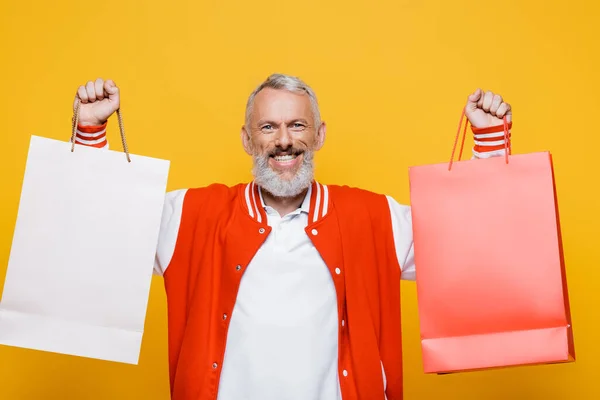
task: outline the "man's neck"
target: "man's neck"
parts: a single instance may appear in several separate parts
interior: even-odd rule
[[[278,197],[274,196],[270,193],[265,190],[262,190],[262,194],[265,205],[269,206],[276,210],[282,217],[294,211],[300,207],[303,202],[308,190],[306,189],[296,196],[290,197]]]

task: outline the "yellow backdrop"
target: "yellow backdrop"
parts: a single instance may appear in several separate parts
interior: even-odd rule
[[[3,0],[0,5],[0,131],[1,135],[0,268],[3,278],[7,265],[30,134],[69,140],[72,98],[78,85],[96,77],[113,78],[122,89],[122,106],[131,152],[173,160],[168,189],[205,185],[215,181],[231,184],[250,179],[250,160],[242,150],[238,135],[247,94],[270,73],[282,72],[301,76],[316,89],[329,130],[326,146],[318,156],[317,178],[327,183],[349,184],[389,194],[406,203],[409,198],[407,172],[409,166],[447,160],[461,109],[468,94],[478,86],[499,92],[514,106],[514,152],[549,150],[554,154],[578,361],[572,364],[516,368],[442,376],[422,374],[415,287],[413,283],[402,283],[406,399],[499,399],[599,399],[598,363],[600,359],[600,271],[598,163],[600,144],[597,119],[600,101],[598,44],[600,8],[597,1],[367,0],[142,1],[116,0],[93,2],[68,0],[24,2]],[[0,346],[0,399],[168,399],[165,298],[160,277],[153,280],[145,334],[139,367]],[[109,136],[115,149],[120,149],[115,119],[111,119]]]

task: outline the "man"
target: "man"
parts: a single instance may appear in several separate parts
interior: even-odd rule
[[[167,194],[156,256],[155,272],[164,276],[168,304],[170,381],[173,400],[221,400],[402,399],[402,362],[400,316],[400,279],[414,280],[415,275],[410,208],[386,196],[353,188],[322,184],[313,180],[313,156],[324,144],[326,131],[313,90],[298,78],[278,74],[271,76],[249,96],[241,138],[245,150],[253,159],[253,182],[232,187],[217,184],[201,188],[174,191]],[[114,82],[99,79],[79,88],[76,99],[81,100],[80,119],[76,140],[78,144],[106,148],[106,120],[119,108],[119,91]],[[511,107],[496,94],[479,90],[468,97],[466,112],[476,137],[474,157],[487,157],[504,154],[503,116],[511,117]]]

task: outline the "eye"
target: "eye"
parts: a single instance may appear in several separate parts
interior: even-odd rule
[[[273,130],[275,128],[270,124],[266,124],[262,126],[261,129],[264,132],[268,132]]]
[[[293,123],[292,128],[296,130],[302,130],[307,127],[302,123],[298,122],[294,122],[296,123]]]

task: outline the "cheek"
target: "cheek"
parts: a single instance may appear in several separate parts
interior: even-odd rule
[[[304,136],[294,141],[294,147],[302,149],[311,149],[315,146],[316,142],[314,138],[310,136]]]
[[[304,132],[300,135],[298,135],[295,141],[296,145],[306,149],[313,149],[317,144],[317,136],[316,132],[312,129],[308,130],[309,131]]]
[[[251,145],[252,149],[255,153],[260,153],[258,154],[265,152],[265,150],[269,148],[269,141],[264,139],[259,136],[254,136],[251,141]]]

